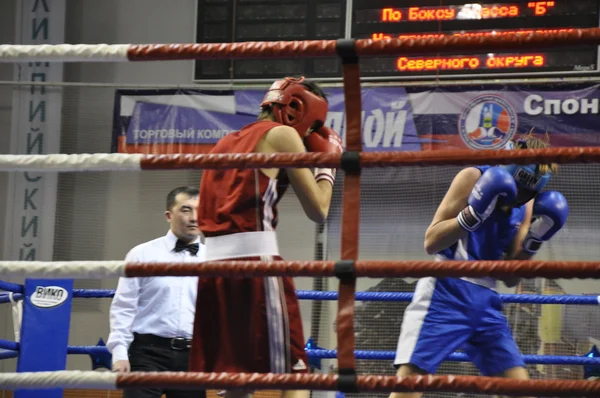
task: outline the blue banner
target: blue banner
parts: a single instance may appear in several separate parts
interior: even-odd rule
[[[503,85],[436,87],[370,87],[362,89],[362,131],[363,151],[417,151],[459,148],[484,149],[500,149],[516,135],[531,133],[550,136],[552,146],[595,146],[600,144],[598,120],[600,97],[600,84],[540,84],[536,85]],[[223,91],[185,90],[117,90],[114,123],[113,151],[133,153],[206,153],[222,137],[255,120],[260,110],[260,103],[266,90],[251,90]],[[330,105],[326,125],[339,132],[343,140],[345,135],[344,97],[342,88],[327,88],[325,91]]]
[[[127,144],[136,144],[149,145],[155,143],[165,144],[174,143],[209,145],[213,144],[220,138],[244,125],[255,121],[255,117],[251,115],[228,114],[217,112],[186,107],[166,107],[161,104],[155,104],[140,101],[136,103],[131,120],[127,129],[126,138]]]

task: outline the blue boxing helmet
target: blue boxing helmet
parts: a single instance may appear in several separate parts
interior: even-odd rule
[[[518,190],[516,199],[511,205],[515,207],[522,206],[537,196],[548,182],[551,176],[551,173],[542,174],[539,170],[539,165],[535,164],[528,165],[510,165],[502,166],[514,177]],[[524,140],[520,140],[516,143],[522,148],[527,148],[527,144]],[[505,148],[508,149],[512,149],[516,147],[513,142],[509,141]]]

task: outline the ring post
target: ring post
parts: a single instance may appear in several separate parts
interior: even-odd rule
[[[357,376],[355,367],[354,346],[354,313],[356,285],[355,262],[358,258],[359,238],[360,188],[361,175],[360,154],[362,146],[361,95],[359,63],[354,39],[341,39],[337,41],[336,50],[343,63],[344,98],[345,102],[346,126],[346,149],[342,154],[340,168],[344,169],[343,205],[342,220],[341,251],[341,260],[335,264],[335,273],[339,280],[339,288],[337,322],[338,358],[338,380],[337,391],[344,392],[357,392]]]
[[[66,370],[67,350],[72,302],[73,280],[52,280],[26,279],[24,287],[23,312],[21,331],[20,351],[17,366],[17,372],[33,372]],[[31,389],[15,390],[14,398],[63,398],[63,389],[58,388],[50,389]]]

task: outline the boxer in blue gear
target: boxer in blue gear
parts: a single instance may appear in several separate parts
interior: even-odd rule
[[[540,192],[557,169],[556,165],[469,166],[456,175],[425,234],[425,250],[439,261],[458,260],[526,260],[532,258],[544,242],[550,240],[565,224],[568,214],[567,200],[557,191]],[[496,280],[492,278],[428,278],[419,279],[412,301],[405,311],[394,365],[398,367],[397,376],[435,373],[440,363],[457,349],[463,349],[484,376],[500,376],[517,379],[530,379],[521,353],[514,340],[508,323],[502,312],[502,301],[495,290]],[[545,142],[530,135],[512,144],[511,149],[547,147]],[[423,393],[392,393],[390,398],[419,398]],[[503,281],[509,288],[518,285],[519,278],[511,278]]]

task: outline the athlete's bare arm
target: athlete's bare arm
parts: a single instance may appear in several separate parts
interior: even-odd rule
[[[323,180],[317,183],[313,173],[309,168],[286,169],[291,184],[307,216],[314,222],[321,223],[326,220],[329,210],[332,193],[332,184]],[[295,129],[291,127],[282,125],[272,128],[257,145],[256,152],[265,153],[284,153],[288,152],[297,153],[306,152],[305,147],[299,135]],[[279,170],[277,169],[260,169],[263,173],[272,178],[275,178]]]
[[[533,212],[533,206],[534,200],[530,200],[526,205],[524,219],[511,245],[510,250],[506,258],[508,260],[529,260],[534,256],[521,250],[522,243],[527,234],[531,224],[531,219]],[[521,277],[505,278],[503,281],[507,287],[515,287],[520,281]]]
[[[459,224],[456,217],[468,204],[468,198],[475,184],[481,176],[481,172],[473,166],[462,170],[455,176],[445,196],[439,206],[430,225],[427,229],[425,235],[424,247],[427,253],[431,255],[436,253],[449,247],[468,234]]]
[[[533,256],[521,250],[522,243],[526,236],[528,232],[531,225],[531,219],[533,212],[533,208],[534,200],[530,200],[526,205],[524,218],[522,223],[511,245],[510,251],[507,257],[508,260],[527,260],[532,258]]]

